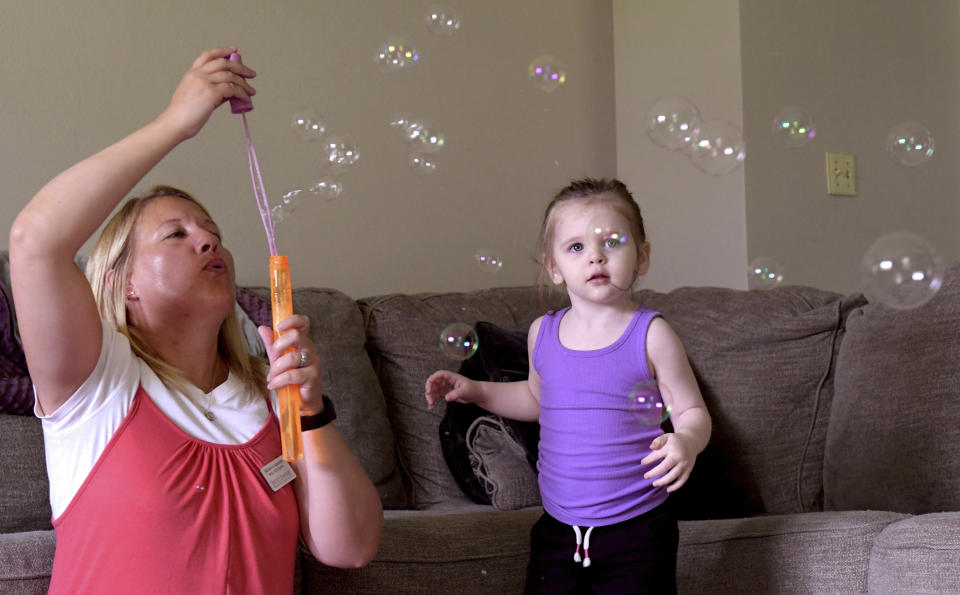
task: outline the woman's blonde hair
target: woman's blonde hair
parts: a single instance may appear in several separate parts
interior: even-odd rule
[[[92,287],[100,316],[128,338],[135,354],[145,361],[167,387],[182,391],[187,381],[180,370],[164,361],[143,339],[135,328],[128,325],[125,282],[131,270],[132,242],[133,231],[144,209],[152,200],[162,197],[179,197],[195,204],[210,218],[208,210],[187,192],[171,186],[157,185],[142,196],[128,199],[107,223],[96,242],[86,265],[86,275]],[[235,311],[231,311],[221,325],[218,338],[218,352],[233,373],[237,374],[251,393],[265,395],[267,363],[264,359],[248,353],[243,335]]]

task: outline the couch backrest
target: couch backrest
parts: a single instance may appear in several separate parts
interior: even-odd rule
[[[791,287],[766,292],[705,288],[686,288],[667,293],[639,291],[639,300],[662,313],[683,340],[714,421],[714,435],[706,451],[700,457],[689,485],[678,493],[684,518],[712,518],[764,513],[793,513],[822,508],[822,463],[827,417],[832,397],[832,372],[845,315],[863,299],[809,288]],[[535,286],[464,293],[385,296],[359,300],[366,322],[368,344],[385,397],[404,472],[409,474],[414,506],[424,508],[465,500],[442,457],[438,426],[446,407],[426,410],[423,381],[436,369],[456,370],[461,363],[444,357],[438,345],[441,332],[447,323],[487,321],[512,330],[525,330],[532,320],[543,313]]]
[[[713,421],[711,442],[699,457],[688,484],[677,493],[682,518],[723,518],[767,513],[784,514],[822,510],[823,452],[833,391],[833,371],[846,317],[850,310],[864,302],[861,296],[850,297],[806,287],[781,287],[766,291],[746,291],[718,288],[681,288],[667,293],[640,291],[637,299],[661,313],[682,339]]]
[[[826,445],[825,468],[825,507],[830,510],[873,509],[915,514],[960,510],[960,334],[960,262],[948,267],[942,288],[930,302],[913,310],[898,311],[874,302],[854,310],[847,320],[847,331],[839,353],[835,395]]]

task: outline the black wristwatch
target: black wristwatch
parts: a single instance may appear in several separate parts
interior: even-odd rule
[[[324,409],[321,413],[313,415],[300,417],[301,427],[301,431],[307,431],[320,428],[328,424],[336,419],[336,412],[333,403],[326,395],[322,395],[322,401],[324,405]]]

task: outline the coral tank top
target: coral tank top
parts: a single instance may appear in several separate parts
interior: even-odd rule
[[[49,593],[292,593],[300,515],[290,482],[275,492],[269,486],[259,470],[281,454],[280,432],[274,415],[247,443],[232,445],[212,444],[187,435],[159,410],[141,386],[129,412],[68,507],[54,522],[57,544]]]

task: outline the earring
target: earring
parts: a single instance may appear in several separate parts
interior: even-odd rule
[[[129,289],[126,295],[129,298],[134,297],[135,293],[133,289]]]

